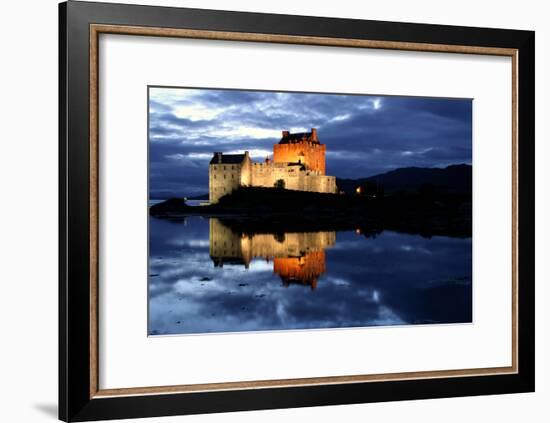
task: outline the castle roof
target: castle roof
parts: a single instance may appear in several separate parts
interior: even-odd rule
[[[304,163],[298,162],[289,162],[288,161],[287,166],[300,166],[301,170],[306,170],[306,167]]]
[[[317,137],[317,132],[315,128],[312,128],[312,132],[291,133],[288,131],[282,131],[282,137],[278,144],[291,144],[301,142],[309,142],[319,144],[319,141]]]
[[[214,155],[210,162],[210,164],[238,164],[242,163],[246,156],[246,152],[245,154],[232,154],[214,153]]]

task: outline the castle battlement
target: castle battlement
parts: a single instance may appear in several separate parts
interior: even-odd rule
[[[221,197],[230,193],[241,186],[252,186],[273,188],[277,182],[283,180],[285,189],[326,193],[336,193],[336,177],[325,175],[325,161],[326,145],[320,143],[316,129],[312,128],[311,132],[299,133],[291,133],[287,131],[282,131],[282,136],[278,144],[273,145],[273,160],[267,159],[263,162],[253,162],[246,150],[243,154],[224,154],[220,152],[216,152],[210,162],[209,169],[209,198],[211,203],[217,202]]]

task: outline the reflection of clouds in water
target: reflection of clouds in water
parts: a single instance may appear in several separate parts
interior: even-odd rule
[[[169,244],[178,247],[200,248],[207,249],[209,248],[209,243],[208,239],[204,240],[205,239],[193,239],[189,240],[179,239],[174,239],[169,242]]]
[[[272,271],[273,269],[273,262],[260,259],[252,261],[247,271],[252,272],[259,272]]]
[[[323,278],[323,282],[327,284],[331,284],[340,287],[348,287],[352,284],[350,282],[344,279],[337,277],[331,276],[327,276]]]
[[[421,323],[471,322],[471,240],[454,239],[439,237],[428,239],[419,236],[384,232],[375,238],[366,238],[351,232],[339,232],[336,237],[336,244],[326,250],[326,272],[320,276],[316,289],[294,284],[284,287],[280,277],[273,270],[273,261],[255,258],[247,269],[242,265],[227,265],[215,268],[209,254],[209,225],[207,219],[189,218],[185,226],[181,223],[151,219],[150,269],[149,296],[150,316],[149,329],[151,334],[165,334],[311,328],[327,328]]]
[[[379,310],[379,318],[371,321],[371,325],[374,326],[392,325],[399,324],[403,324],[407,323],[399,318],[393,311],[383,305]]]

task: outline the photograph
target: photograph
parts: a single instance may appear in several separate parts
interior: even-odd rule
[[[401,325],[472,324],[472,99],[344,93],[297,92],[191,87],[148,86],[148,314],[148,336],[228,333],[233,332],[338,329]]]

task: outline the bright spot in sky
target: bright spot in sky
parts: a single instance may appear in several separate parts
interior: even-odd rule
[[[212,154],[204,153],[189,153],[188,156],[189,158],[196,159],[210,159],[212,156]]]
[[[350,114],[345,114],[343,115],[339,115],[331,119],[331,122],[336,121],[340,121],[345,120],[350,118]]]
[[[359,111],[360,110],[379,110],[382,106],[382,99],[380,98],[369,98],[366,102],[358,106]],[[331,119],[334,120],[336,119]]]
[[[401,152],[401,155],[404,156],[421,155],[429,152],[433,149],[430,147],[428,148],[423,149],[416,151],[412,152],[414,151],[406,150]]]
[[[180,160],[184,161],[188,159],[210,159],[212,158],[212,154],[204,153],[193,153],[185,154],[178,153],[174,154],[166,155],[165,158],[173,160]]]
[[[208,107],[201,105],[195,104],[197,105],[179,106],[174,107],[174,113],[178,118],[191,120],[192,121],[208,120],[212,120],[225,111],[226,110],[222,108]]]
[[[214,129],[211,135],[214,136],[232,138],[253,138],[257,139],[272,138],[281,138],[281,132],[276,129],[269,129],[256,127],[238,126],[232,127],[225,127]]]
[[[272,153],[272,151],[265,149],[252,149],[247,151],[249,151],[249,156],[252,158],[264,158],[270,156]],[[244,150],[236,150],[232,151],[224,152],[224,154],[244,154]]]

